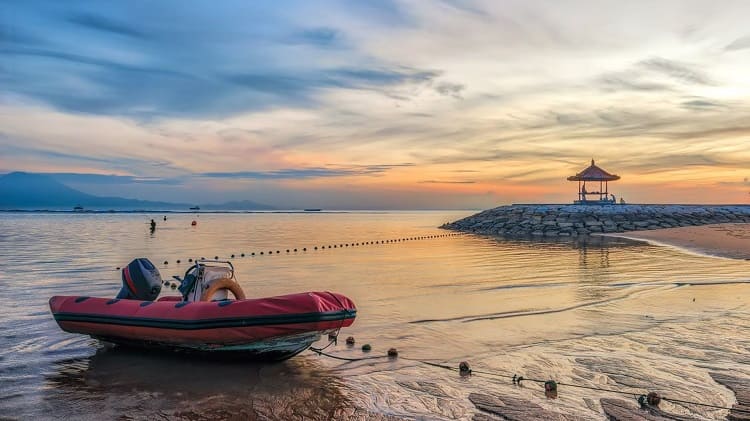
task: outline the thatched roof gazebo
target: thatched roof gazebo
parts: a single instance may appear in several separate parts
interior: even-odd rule
[[[608,182],[619,180],[619,176],[608,172],[595,165],[593,158],[590,166],[573,176],[567,178],[568,181],[578,181],[578,200],[573,201],[576,204],[613,204],[617,202],[613,193],[609,199],[608,186]],[[586,182],[594,185],[594,191],[588,191],[586,187]],[[596,191],[595,183],[599,181],[599,187]]]

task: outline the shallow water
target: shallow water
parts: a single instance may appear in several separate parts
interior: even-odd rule
[[[671,397],[731,407],[735,396],[710,378],[709,372],[724,372],[750,379],[750,262],[698,256],[670,248],[622,239],[603,238],[561,242],[499,240],[469,235],[358,246],[350,244],[441,234],[437,226],[471,212],[336,213],[174,214],[165,222],[155,214],[0,214],[0,372],[0,415],[22,418],[149,419],[157,417],[209,418],[304,418],[389,417],[470,418],[479,411],[466,399],[470,392],[515,394],[556,412],[603,420],[598,400],[611,394],[563,387],[557,400],[546,400],[540,385],[529,383],[518,389],[506,379],[477,376],[461,378],[456,373],[401,358],[392,361],[386,358],[349,363],[305,353],[280,364],[256,364],[134,351],[106,346],[88,337],[61,332],[53,320],[46,303],[51,295],[115,296],[119,288],[118,268],[136,257],[147,257],[158,264],[164,278],[184,273],[189,258],[237,255],[233,260],[241,284],[249,296],[268,296],[307,290],[333,290],[351,297],[359,307],[357,321],[341,335],[357,337],[357,346],[335,345],[328,350],[343,357],[361,357],[360,344],[371,343],[373,356],[383,355],[388,348],[397,347],[401,356],[454,365],[467,359],[476,370],[618,389],[654,390]],[[663,403],[668,411],[701,419],[722,419],[726,411]],[[147,221],[157,219],[158,229],[150,235]]]

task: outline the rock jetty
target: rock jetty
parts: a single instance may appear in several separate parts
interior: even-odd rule
[[[724,223],[750,222],[750,206],[740,205],[564,205],[523,204],[503,206],[481,212],[457,221],[445,224],[440,228],[487,235],[514,237],[570,237],[585,236],[596,233],[611,233]]]

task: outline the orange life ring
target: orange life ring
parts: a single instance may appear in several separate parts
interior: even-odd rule
[[[218,290],[225,289],[229,290],[235,297],[236,300],[244,300],[246,297],[240,285],[234,280],[227,278],[221,278],[211,282],[209,288],[204,291],[201,297],[201,301],[210,301],[211,298]]]

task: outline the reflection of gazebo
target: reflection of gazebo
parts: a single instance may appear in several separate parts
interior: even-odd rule
[[[615,181],[621,178],[617,175],[611,174],[595,165],[593,158],[590,166],[576,175],[567,178],[568,181],[578,181],[578,200],[574,201],[575,204],[615,204],[615,196],[611,194],[611,199],[609,198],[608,187],[607,185],[608,181]],[[598,191],[587,191],[586,184],[587,181],[591,183],[599,182],[599,187]],[[592,196],[592,199],[587,198]]]

